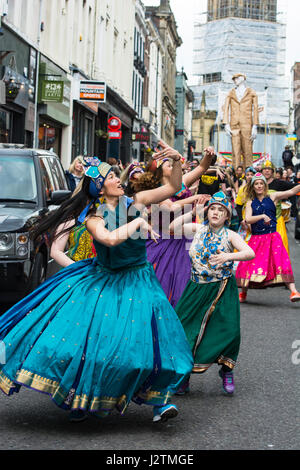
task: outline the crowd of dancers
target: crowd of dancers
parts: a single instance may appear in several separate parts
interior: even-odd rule
[[[124,169],[102,161],[96,157],[78,157],[72,164],[72,196],[46,218],[36,223],[31,230],[32,239],[46,237],[51,245],[51,255],[62,269],[0,317],[0,339],[5,344],[6,362],[0,366],[0,388],[7,396],[17,392],[24,386],[49,395],[57,406],[70,412],[70,421],[81,421],[92,415],[101,419],[116,409],[123,414],[131,401],[153,406],[153,422],[165,421],[176,416],[179,411],[171,399],[174,394],[188,394],[192,375],[203,373],[213,364],[218,364],[224,392],[231,395],[235,388],[233,372],[240,349],[240,303],[246,302],[249,289],[285,285],[289,288],[291,302],[300,301],[300,295],[296,288],[289,255],[288,242],[280,202],[295,197],[300,191],[300,184],[286,182],[275,178],[275,168],[269,161],[258,170],[218,166],[213,148],[207,148],[201,161],[187,163],[176,150],[162,142],[147,163],[133,162]]]

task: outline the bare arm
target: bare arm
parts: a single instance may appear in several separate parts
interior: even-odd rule
[[[91,217],[86,224],[88,230],[91,234],[95,240],[108,247],[114,247],[119,245],[131,237],[140,229],[145,232],[150,231],[151,236],[155,240],[159,235],[154,232],[151,227],[143,218],[139,217],[128,223],[112,231],[106,230],[104,219],[97,217]]]
[[[191,205],[196,202],[197,203],[202,195],[197,195],[192,196],[184,199],[183,199],[173,202],[169,199],[161,203],[160,206],[174,212],[181,210],[182,208],[183,207],[189,204]]]
[[[188,187],[189,187],[206,172],[210,165],[212,159],[215,154],[214,148],[213,147],[209,147],[204,150],[205,154],[203,159],[201,161],[200,165],[190,172],[184,175],[183,180],[184,184]]]
[[[200,214],[201,210],[203,214],[204,210],[204,206],[206,202],[210,199],[210,195],[200,195],[197,206],[193,210],[188,212],[181,216],[175,218],[169,227],[170,231],[171,232],[178,236],[183,235],[187,238],[193,238],[194,234],[202,228],[202,224],[193,223],[192,220],[195,215],[196,211]]]
[[[179,153],[175,150],[165,144],[166,143],[161,142],[161,146],[163,147],[163,150],[155,154],[155,159],[158,160],[164,158],[168,158],[172,159],[174,163],[169,183],[157,188],[151,190],[143,191],[135,194],[134,198],[135,204],[140,205],[148,206],[151,204],[156,204],[172,197],[176,192],[180,191],[182,184],[182,172],[181,157]]]
[[[300,185],[298,185],[293,188],[289,190],[285,191],[281,191],[275,192],[270,194],[271,199],[275,202],[274,203],[280,200],[287,199],[291,197],[296,195],[299,191],[300,193]]]
[[[70,231],[69,231],[62,234],[62,235],[55,239],[51,246],[50,255],[61,267],[67,267],[75,262],[65,254],[65,250],[69,237]],[[75,220],[65,223],[60,225],[57,230],[57,234],[64,230],[73,226],[74,226]]]
[[[177,236],[184,236],[187,238],[193,238],[194,234],[197,232],[197,228],[199,228],[199,225],[195,223],[192,223],[193,214],[193,210],[185,214],[174,219],[172,223],[170,224],[169,228],[170,232]]]
[[[252,201],[248,201],[246,205],[245,216],[245,222],[248,224],[253,224],[263,219],[266,224],[270,223],[271,219],[265,214],[254,216],[251,214],[253,213],[251,203],[252,205]]]
[[[229,233],[229,239],[233,247],[238,252],[226,253],[220,253],[216,255],[212,255],[210,258],[210,263],[213,265],[221,265],[229,261],[243,261],[250,260],[255,258],[255,253],[242,238],[236,233],[230,230]]]

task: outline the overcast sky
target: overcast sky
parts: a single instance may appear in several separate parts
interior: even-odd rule
[[[192,74],[193,38],[193,26],[195,21],[197,21],[197,12],[205,11],[206,5],[206,0],[170,0],[170,4],[174,14],[178,28],[178,31],[183,41],[182,45],[177,51],[177,69],[181,70],[182,66],[189,78]],[[291,67],[296,61],[300,61],[300,0],[279,0],[282,4],[286,3],[288,7],[287,22],[287,46],[286,73],[289,74]],[[160,4],[160,0],[142,0],[145,6],[155,6]],[[198,19],[202,18],[198,16]]]

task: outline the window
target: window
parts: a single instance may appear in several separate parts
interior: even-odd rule
[[[209,83],[218,82],[222,81],[222,73],[220,72],[216,73],[206,74],[203,75],[203,83],[205,84]]]
[[[32,158],[13,156],[0,156],[0,199],[20,200],[36,202],[37,194],[37,188],[34,164]]]
[[[0,142],[2,143],[6,143],[10,142],[11,124],[11,113],[5,110],[1,109],[0,110]]]
[[[47,159],[45,158],[39,158],[41,170],[43,183],[44,183],[44,188],[46,197],[46,201],[50,201],[51,197],[51,193],[52,193],[54,189],[52,176],[47,163]]]

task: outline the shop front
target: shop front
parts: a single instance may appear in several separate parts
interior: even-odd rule
[[[37,139],[39,148],[52,151],[61,157],[67,145],[63,146],[64,135],[71,124],[70,113],[70,97],[71,83],[66,72],[48,59],[42,55],[40,59],[39,74],[38,101],[38,106],[37,111],[38,115],[37,124],[38,124]],[[65,154],[65,159],[68,160],[69,156]]]
[[[42,149],[50,151],[50,150],[59,155],[61,150],[62,126],[54,121],[40,117],[39,121],[38,142],[38,148]]]
[[[106,160],[110,157],[113,157],[121,160],[124,165],[132,160],[132,134],[133,120],[137,113],[114,91],[109,87],[107,87],[107,93],[106,102],[99,104],[99,109],[96,121],[95,140],[95,154],[100,156]],[[117,117],[121,122],[121,139],[110,139],[108,131],[108,122],[113,117]]]
[[[24,144],[29,147],[33,146],[34,124],[34,116],[35,84],[36,62],[37,55],[36,50],[21,39],[16,33],[12,31],[5,25],[3,25],[3,35],[1,38],[1,52],[0,89],[0,143],[13,143]]]
[[[79,155],[86,155],[90,156],[94,154],[95,135],[96,119],[97,119],[99,103],[96,101],[100,98],[96,92],[96,86],[95,82],[89,80],[77,70],[75,71],[73,81],[73,107],[72,130],[72,161]]]

